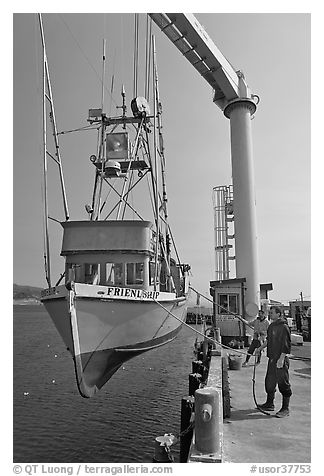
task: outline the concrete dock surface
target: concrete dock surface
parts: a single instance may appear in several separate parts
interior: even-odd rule
[[[254,357],[252,357],[248,366],[240,370],[228,370],[231,398],[231,418],[224,419],[223,430],[223,463],[311,463],[311,361],[297,360],[290,359],[290,379],[293,393],[290,403],[290,416],[283,418],[277,418],[263,414],[255,408],[252,391],[252,382]],[[263,353],[261,364],[256,367],[256,398],[259,405],[266,401],[264,382],[268,360]],[[293,346],[291,354],[299,358],[310,357],[311,344],[307,342],[302,346]],[[275,398],[275,412],[270,412],[273,416],[281,407],[281,393],[277,390]]]

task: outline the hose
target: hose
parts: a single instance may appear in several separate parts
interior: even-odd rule
[[[257,402],[256,398],[255,389],[255,378],[257,361],[257,357],[255,354],[254,359],[253,373],[252,380],[252,386],[253,398],[257,409],[262,413],[268,416],[273,416],[268,412],[262,409]]]

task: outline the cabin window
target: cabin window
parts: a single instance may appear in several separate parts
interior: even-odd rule
[[[150,261],[149,264],[149,281],[150,285],[154,285],[155,275],[155,263],[154,261]],[[157,274],[157,283],[155,284],[158,284],[159,280],[159,271]],[[159,264],[157,264],[157,265],[159,269]]]
[[[90,264],[86,263],[84,266],[85,273],[84,278],[84,283],[89,284],[99,284],[100,278],[100,265],[96,263],[97,264]]]
[[[126,284],[129,285],[143,285],[144,281],[144,263],[142,262],[140,263],[127,263],[126,266]]]
[[[219,294],[218,297],[218,303],[219,307],[218,310],[218,314],[230,314],[232,313],[237,314],[239,313],[238,302],[238,294],[233,294],[230,293],[226,294]]]
[[[110,263],[106,263],[106,285],[112,286],[111,285],[119,286],[123,285],[123,264],[121,263],[116,263],[108,262]]]
[[[68,263],[67,276],[66,281],[70,281],[82,283],[84,282],[84,270],[82,264]]]

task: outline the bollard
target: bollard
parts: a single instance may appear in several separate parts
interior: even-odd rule
[[[188,456],[193,434],[193,428],[188,429],[190,425],[193,414],[194,408],[194,396],[188,396],[183,398],[182,397],[181,406],[181,412],[180,435],[180,463],[186,463],[188,459]]]
[[[206,454],[216,453],[220,448],[220,423],[221,415],[219,415],[219,409],[220,393],[216,388],[210,387],[203,387],[205,388],[196,390],[195,395],[195,445],[198,452]]]
[[[194,374],[189,374],[189,394],[190,396],[194,396],[195,392],[199,387],[202,379],[202,375],[198,373],[192,373]]]
[[[176,439],[174,435],[170,434],[165,434],[164,436],[160,436],[155,438],[155,442],[153,462],[163,463],[164,462],[174,462],[174,458],[171,454],[170,449],[171,445],[175,442]]]

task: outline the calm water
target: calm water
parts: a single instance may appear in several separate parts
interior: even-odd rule
[[[92,463],[137,462],[152,463],[155,437],[171,432],[176,435],[179,431],[181,398],[188,393],[188,375],[191,371],[195,334],[185,326],[173,343],[137,357],[125,364],[93,399],[83,399],[78,393],[75,382],[73,362],[43,306],[14,306],[14,462],[87,462]],[[172,452],[178,462],[179,443]]]

